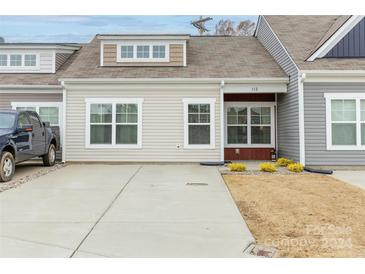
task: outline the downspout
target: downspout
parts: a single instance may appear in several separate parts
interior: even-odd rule
[[[299,147],[300,163],[305,166],[305,137],[304,116],[304,84],[303,84],[306,77],[305,73],[301,73],[299,70],[298,75],[298,98],[299,118]]]
[[[225,130],[224,121],[224,84],[225,84],[223,79],[220,84],[220,137],[221,141],[220,154],[220,161],[224,162],[224,147],[225,141],[224,142],[225,133],[224,135]]]
[[[62,103],[63,101],[62,108],[62,141],[63,139],[62,148],[62,162],[65,163],[66,161],[66,86],[65,88],[64,83],[62,80],[61,84],[62,88]]]
[[[278,158],[279,153],[278,140],[278,108],[277,97],[277,93],[275,93],[275,151]]]

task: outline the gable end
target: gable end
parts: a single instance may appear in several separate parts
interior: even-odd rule
[[[356,25],[323,57],[328,58],[346,58],[365,57],[365,18],[364,18]]]

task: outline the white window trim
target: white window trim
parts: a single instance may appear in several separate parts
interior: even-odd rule
[[[324,95],[326,102],[326,142],[327,150],[365,150],[365,145],[361,145],[361,121],[360,104],[360,100],[365,100],[365,93],[325,93]],[[349,100],[356,100],[356,121],[353,123],[356,123],[356,145],[332,145],[332,122],[331,115],[331,101],[336,99]]]
[[[216,98],[184,98],[183,100],[184,122],[184,149],[215,149],[215,133],[216,135],[215,128],[215,106]],[[209,104],[210,106],[210,144],[205,145],[199,144],[195,145],[193,144],[189,144],[188,137],[189,137],[188,116],[188,105],[191,104]]]
[[[16,71],[20,70],[25,71],[30,71],[39,70],[40,68],[40,55],[39,53],[29,52],[12,52],[2,53],[0,52],[1,55],[7,55],[7,65],[5,66],[0,66],[0,70],[7,71],[11,71],[15,70]],[[21,66],[11,66],[10,63],[10,56],[12,55],[21,55],[22,57],[22,62]],[[36,66],[25,66],[25,55],[35,55],[36,57]]]
[[[275,102],[226,102],[224,110],[225,120],[225,147],[230,148],[275,148],[275,119],[276,121],[275,112]],[[271,144],[251,144],[251,126],[260,126],[258,125],[251,125],[251,121],[250,119],[251,115],[250,110],[251,107],[270,107],[271,119],[270,123],[271,131]],[[247,144],[227,144],[228,139],[228,135],[227,110],[230,107],[247,107]],[[268,126],[267,124],[263,126]]]
[[[85,148],[96,149],[113,149],[117,148],[124,149],[142,149],[142,126],[143,128],[142,119],[142,107],[144,99],[142,98],[86,98],[85,101],[86,105],[85,140]],[[112,144],[90,144],[90,104],[112,104]],[[116,144],[116,119],[115,115],[116,111],[116,104],[138,104],[138,114],[137,137],[137,144]]]
[[[117,45],[117,62],[124,62],[122,63],[129,62],[170,62],[169,43],[162,41],[127,41],[125,42],[118,42]],[[153,46],[157,46],[155,45],[164,46],[165,46],[165,58],[153,58]],[[149,58],[137,58],[137,46],[143,46],[141,45],[149,46]],[[121,55],[121,46],[133,46],[133,58],[122,58]]]

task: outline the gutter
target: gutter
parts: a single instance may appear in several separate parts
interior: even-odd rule
[[[37,89],[37,90],[41,89],[45,89],[49,90],[51,89],[55,89],[59,90],[63,88],[62,87],[61,85],[20,85],[7,84],[3,85],[0,85],[0,89],[8,89],[6,90],[15,89]]]
[[[227,84],[257,83],[285,84],[289,83],[289,77],[247,77],[245,78],[62,78],[58,80],[65,83],[129,83],[198,83],[205,84],[205,83],[220,84],[223,80]]]

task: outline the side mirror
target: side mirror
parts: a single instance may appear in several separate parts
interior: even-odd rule
[[[26,124],[22,126],[17,128],[17,130],[19,133],[28,132],[32,132],[33,130],[33,125],[29,124]]]

